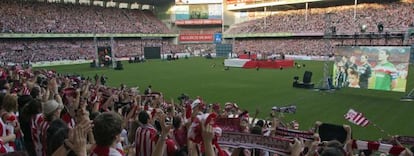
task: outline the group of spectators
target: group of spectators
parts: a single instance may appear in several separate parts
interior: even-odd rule
[[[79,60],[90,60],[96,58],[95,42],[91,39],[10,39],[6,40],[1,40],[0,45],[0,60],[4,63],[25,63],[30,62],[32,63],[46,61]],[[170,41],[158,39],[126,39],[116,38],[114,41],[114,46],[113,50],[115,58],[125,58],[144,55],[144,47],[160,47],[162,53],[167,53],[171,52],[176,53],[211,53],[215,52],[215,45],[211,44],[181,44],[177,45],[170,42]],[[108,39],[99,41],[98,46],[111,46],[111,41]]]
[[[377,25],[381,23],[384,27],[383,32],[406,31],[410,25],[414,24],[414,16],[413,1],[410,2],[398,2],[379,4],[374,3],[360,4],[357,5],[356,18],[354,18],[354,5],[344,6],[337,6],[325,8],[310,8],[309,10],[301,9],[297,10],[281,11],[276,14],[259,19],[248,21],[233,25],[226,33],[232,34],[247,33],[264,33],[283,32],[302,33],[331,31],[330,27],[336,27],[336,34],[353,34],[356,32],[360,32],[360,28],[365,24],[365,32],[378,32]]]
[[[0,13],[2,16],[0,19],[0,32],[5,33],[171,33],[167,26],[157,19],[153,13],[149,11],[144,11],[127,9],[111,8],[104,8],[104,7],[75,4],[49,3],[30,1],[24,1],[4,0],[0,2]]]
[[[311,38],[304,38],[286,39],[283,38],[279,39],[245,39],[235,40],[234,48],[234,52],[238,54],[242,54],[245,52],[249,52],[257,54],[270,55],[278,53],[283,53],[286,55],[294,55],[317,56],[327,56],[332,54],[335,50],[335,45],[394,45],[394,46],[403,44],[403,40],[400,38],[391,38],[387,39],[383,38],[377,39],[354,39],[350,38],[344,39],[333,39]]]
[[[32,62],[49,61],[71,60],[90,59],[95,58],[95,48],[93,44],[93,40],[73,39],[61,39],[45,40],[39,39],[15,40],[11,39],[9,40],[2,40],[0,44],[0,57],[3,62],[18,63],[23,63],[28,61]]]
[[[32,63],[36,62],[47,61],[78,60],[90,60],[96,58],[96,52],[94,40],[89,39],[26,39],[24,40],[3,40],[0,44],[0,57],[3,62],[14,63],[24,63],[28,61]],[[242,54],[245,52],[249,52],[257,54],[269,55],[282,53],[286,55],[326,56],[331,55],[335,48],[335,45],[402,45],[403,41],[399,38],[379,39],[351,39],[353,38],[341,39],[301,38],[293,39],[241,39],[234,42],[233,52],[237,54]],[[215,44],[172,44],[169,40],[146,39],[115,39],[113,50],[115,58],[127,58],[136,56],[140,56],[144,54],[144,47],[160,47],[162,53],[189,53],[193,55],[198,55],[203,56],[209,53],[215,53]],[[111,46],[110,41],[108,38],[106,46]]]
[[[225,132],[214,122],[219,119],[235,119],[241,121],[237,133],[254,134],[258,136],[272,136],[287,140],[292,139],[288,147],[285,147],[286,154],[294,156],[305,155],[341,156],[357,154],[362,154],[356,148],[351,129],[348,125],[342,126],[346,133],[346,140],[321,140],[317,128],[305,131],[312,134],[313,139],[305,142],[301,139],[286,138],[277,134],[279,130],[294,129],[298,133],[299,123],[295,122],[289,123],[276,111],[271,111],[270,116],[271,121],[262,120],[254,121],[260,112],[258,109],[251,118],[248,112],[232,101],[222,105],[218,103],[208,104],[200,97],[190,98],[187,94],[182,94],[177,101],[164,99],[162,92],[158,92],[150,85],[142,94],[137,87],[128,87],[122,84],[118,87],[110,87],[102,84],[102,78],[97,75],[92,78],[75,75],[62,75],[54,71],[40,70],[35,71],[18,66],[9,67],[3,66],[0,70],[0,115],[0,126],[3,130],[0,134],[0,154],[35,155],[41,156],[48,155],[66,155],[119,156],[126,155],[149,156],[174,156],[189,155],[224,156],[228,155],[239,156],[253,156],[279,155],[264,150],[254,149],[254,146],[241,148],[230,148],[216,143],[221,133]],[[393,140],[391,154],[413,156],[411,150],[401,145],[397,140]],[[322,122],[316,122],[316,126],[321,126]],[[368,150],[362,153],[376,153]],[[369,142],[375,144],[379,142]]]
[[[167,27],[151,13],[144,11],[69,4],[33,2],[25,2],[9,0],[0,1],[0,13],[4,16],[0,17],[0,31],[4,33],[125,33],[170,33]],[[360,31],[361,26],[365,24],[367,32],[377,32],[377,25],[381,23],[384,27],[384,32],[405,31],[414,21],[413,1],[405,1],[380,4],[358,4],[356,20],[354,17],[354,6],[337,6],[325,8],[312,8],[307,11],[303,9],[297,10],[283,11],[267,17],[234,25],[226,33],[232,34],[251,33],[290,32],[297,33],[322,33],[331,29],[327,27],[336,27],[336,34],[353,34]],[[32,62],[89,59],[94,59],[96,54],[95,44],[92,39],[20,39],[18,40],[3,40],[0,44],[0,55],[2,62],[11,62],[15,63]],[[232,51],[239,54],[246,52],[263,53],[270,55],[275,52],[280,53],[296,55],[327,56],[332,53],[335,45],[403,45],[403,39],[392,38],[372,39],[325,39],[308,37],[300,39],[236,39]],[[116,38],[114,50],[116,58],[130,57],[143,55],[144,47],[161,47],[161,53],[187,53],[202,55],[215,52],[215,44],[174,44],[168,39],[161,40],[153,39],[124,39]],[[209,29],[203,30],[183,29],[181,34],[207,33],[219,31],[219,29]],[[414,39],[410,38],[407,43],[411,43]]]

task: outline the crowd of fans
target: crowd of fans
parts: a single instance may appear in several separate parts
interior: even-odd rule
[[[226,130],[217,125],[216,121],[220,119],[234,119],[240,121],[239,129],[232,130],[242,134],[256,134],[256,136],[270,136],[286,140],[291,140],[288,147],[284,147],[285,154],[295,156],[304,155],[341,156],[357,154],[362,154],[355,148],[361,144],[352,138],[352,132],[350,126],[344,124],[345,136],[344,140],[321,140],[318,128],[305,131],[313,138],[305,142],[301,139],[294,139],[281,135],[278,131],[293,129],[297,133],[300,125],[296,122],[287,123],[282,116],[278,115],[282,108],[271,111],[270,115],[271,121],[261,120],[255,121],[260,111],[256,111],[252,117],[235,103],[229,102],[223,105],[205,103],[201,97],[191,98],[184,94],[178,97],[178,101],[164,99],[162,92],[158,92],[150,86],[141,93],[137,87],[128,87],[122,84],[118,87],[105,86],[106,77],[96,75],[92,78],[75,75],[62,75],[53,71],[41,70],[34,71],[29,68],[18,66],[9,67],[3,66],[0,70],[0,115],[0,126],[3,130],[0,134],[0,153],[8,155],[64,155],[121,156],[126,155],[149,156],[160,156],[164,155],[173,156],[189,155],[224,156],[228,155],[239,156],[253,156],[278,155],[265,150],[253,149],[255,147],[231,148],[216,143],[217,141]],[[402,146],[394,137],[393,144],[386,145],[393,148],[389,153],[406,156],[413,156],[411,150]],[[322,127],[323,123],[316,121],[316,126]],[[364,150],[364,154],[376,152]],[[374,145],[379,142],[369,142]],[[381,147],[378,151],[385,151]]]
[[[95,53],[94,54],[95,48],[92,40],[84,40],[80,39],[66,40],[68,39],[62,40],[57,39],[51,40],[33,40],[30,39],[26,40],[3,40],[0,44],[0,57],[3,62],[20,63],[28,62],[28,61],[32,62],[49,61],[69,60],[90,59],[94,57]]]
[[[255,156],[278,155],[271,152],[246,147],[242,148],[229,148],[216,143],[222,129],[213,122],[217,118],[234,118],[240,121],[238,132],[283,138],[292,142],[284,150],[291,156],[308,155],[337,156],[363,154],[355,149],[350,126],[343,125],[346,135],[345,141],[334,140],[323,142],[319,136],[317,129],[305,130],[315,137],[307,142],[278,135],[278,128],[299,129],[299,124],[289,124],[273,110],[270,114],[271,121],[260,120],[255,122],[258,111],[250,118],[247,111],[231,101],[223,105],[217,103],[211,104],[204,103],[201,97],[191,98],[183,94],[178,101],[164,99],[162,92],[155,92],[150,85],[142,94],[138,88],[123,86],[117,87],[105,86],[106,76],[97,76],[90,78],[73,75],[62,75],[53,71],[41,70],[36,71],[20,66],[2,66],[0,72],[0,154],[35,155],[39,156],[52,155],[83,155],[102,156],[106,155],[117,156],[126,155],[149,156],[214,155]],[[0,4],[0,24],[1,32],[12,33],[168,33],[166,26],[148,12],[67,4],[52,4],[3,0]],[[367,25],[367,31],[376,31],[376,25],[381,22],[386,27],[385,31],[393,31],[405,28],[413,21],[414,13],[411,3],[392,3],[387,5],[371,4],[359,4],[357,20],[353,20],[353,6],[332,7],[324,9],[310,9],[307,22],[304,18],[305,10],[288,11],[266,18],[267,25],[262,24],[262,19],[240,24],[230,29],[228,33],[295,32],[325,32],[327,25],[325,21],[326,13],[334,12],[331,16],[332,25],[336,26],[337,33],[353,33],[359,30],[359,25]],[[0,45],[0,56],[2,61],[15,63],[64,60],[95,59],[96,49],[93,39],[19,39],[17,40],[1,40]],[[396,38],[384,39],[346,39],[298,38],[292,39],[251,39],[235,40],[234,47],[236,53],[249,52],[267,54],[279,53],[311,56],[330,55],[334,49],[334,45],[401,45],[403,41]],[[166,40],[146,39],[115,39],[114,50],[116,58],[143,55],[143,47],[161,47],[162,53],[174,53],[185,52],[203,54],[215,52],[213,44],[187,44],[175,45]],[[396,140],[392,140],[392,147],[401,150],[397,155],[412,156],[412,150],[405,148]],[[363,151],[369,153],[374,151]]]
[[[113,8],[107,8],[96,6],[77,5],[73,4],[51,3],[47,3],[28,1],[2,0],[0,3],[0,13],[2,16],[0,19],[0,32],[5,33],[170,33],[170,31],[152,12],[136,10]]]
[[[336,27],[336,34],[353,34],[356,32],[360,32],[360,28],[365,24],[365,32],[378,32],[377,25],[381,23],[384,27],[384,32],[402,31],[406,31],[408,27],[414,23],[414,15],[413,2],[393,2],[395,3],[377,4],[357,4],[356,18],[354,18],[354,6],[339,6],[324,8],[312,8],[307,11],[304,9],[297,10],[281,11],[276,14],[260,19],[245,22],[234,25],[226,32],[230,34],[249,33],[260,33],[283,32],[302,33],[331,31],[330,27]]]
[[[0,31],[4,33],[125,33],[169,33],[168,28],[150,12],[135,10],[68,4],[32,2],[24,2],[9,0],[0,1],[0,13],[4,16],[0,17]],[[356,20],[354,17],[354,6],[339,6],[324,8],[314,8],[307,10],[297,10],[283,11],[263,19],[249,21],[232,26],[226,33],[232,34],[249,33],[287,32],[300,33],[321,33],[332,30],[329,27],[335,26],[337,34],[346,34],[350,35],[360,31],[361,26],[365,25],[366,32],[376,32],[379,22],[384,26],[384,32],[406,31],[409,26],[414,22],[414,12],[412,1],[381,4],[358,4]],[[23,40],[3,40],[0,44],[0,55],[2,62],[11,62],[16,63],[67,60],[94,59],[96,54],[95,44],[92,39],[27,39]],[[270,54],[279,53],[299,55],[308,55],[317,56],[330,55],[333,51],[335,45],[400,45],[404,44],[402,39],[384,37],[383,39],[332,39],[328,40],[319,38],[285,39],[241,39],[235,40],[233,52],[240,54],[246,52]],[[145,47],[161,47],[161,53],[188,53],[202,55],[215,52],[215,44],[174,44],[169,40],[145,39],[125,39],[117,38],[114,43],[115,58],[142,56]],[[186,34],[198,34],[219,32],[219,28],[202,30],[196,29],[184,29],[179,33]],[[412,43],[413,39],[411,38],[405,43]],[[109,39],[106,44],[110,45]]]
[[[403,45],[404,41],[400,38],[391,38],[387,39],[383,38],[377,39],[355,39],[351,38],[343,39],[334,39],[312,38],[304,38],[286,39],[283,38],[279,39],[245,39],[235,40],[234,49],[233,51],[238,54],[242,54],[248,52],[259,54],[269,55],[274,54],[278,54],[282,53],[286,55],[295,55],[318,56],[327,56],[332,54],[335,50],[335,46],[346,45],[364,45],[368,46],[383,45],[391,45],[389,46]],[[412,39],[407,42],[412,43]]]
[[[96,51],[95,42],[91,39],[14,39],[9,40],[1,40],[0,45],[0,61],[8,63],[20,63],[50,61],[75,60],[88,60],[95,59],[96,55]],[[144,55],[144,47],[160,47],[162,54],[173,53],[189,53],[195,55],[197,55],[215,52],[215,45],[211,44],[174,44],[167,40],[155,39],[127,39],[115,38],[113,46],[114,46],[113,50],[115,58],[124,58]],[[99,47],[110,47],[112,42],[108,39],[97,41],[96,45]]]
[[[95,42],[90,39],[23,39],[25,40],[16,39],[14,40],[3,40],[0,43],[0,58],[2,62],[11,63],[25,63],[30,62],[32,63],[46,61],[79,60],[90,60],[95,59],[96,55]],[[282,53],[286,55],[326,56],[333,53],[336,45],[403,45],[404,41],[400,38],[362,39],[352,39],[354,38],[338,39],[306,38],[302,38],[288,39],[283,38],[279,39],[239,39],[234,42],[233,52],[237,54],[242,54],[248,52],[267,55],[278,54]],[[210,53],[215,53],[215,44],[172,44],[169,40],[146,39],[115,39],[113,51],[115,58],[126,58],[144,55],[144,47],[160,47],[162,54],[179,53],[188,53],[197,56],[203,56]],[[110,40],[104,40],[104,44],[98,46],[111,46]],[[414,42],[412,37],[407,43]]]

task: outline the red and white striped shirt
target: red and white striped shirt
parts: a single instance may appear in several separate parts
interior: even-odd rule
[[[42,146],[41,151],[41,156],[46,156],[47,152],[47,130],[49,127],[49,123],[50,125],[49,121],[43,120],[45,121],[42,121],[38,130],[39,136],[40,141]]]
[[[67,123],[69,128],[74,128],[76,124],[75,120],[73,120],[75,119],[71,117],[69,113],[66,113],[62,115],[61,119]]]
[[[21,95],[30,95],[30,90],[26,83],[23,83]]]
[[[91,154],[89,155],[92,156],[123,156],[125,155],[123,151],[119,149],[117,149],[110,147],[105,147],[97,145],[93,150]]]
[[[0,154],[8,153],[7,152],[7,150],[5,146],[4,147],[4,143],[0,138]]]
[[[137,128],[136,133],[135,144],[136,142],[136,156],[151,156],[152,152],[155,147],[155,146],[157,139],[157,131],[152,125],[148,124],[147,124]]]
[[[0,119],[0,137],[4,137],[7,136],[6,130],[6,126],[1,118]],[[6,144],[2,141],[4,140],[0,140],[0,153],[5,153],[9,152],[9,151],[5,145]]]
[[[3,124],[4,122],[4,127],[6,130],[6,136],[8,135],[15,134],[15,126],[17,126],[17,118],[14,113],[10,113],[4,112],[2,115],[2,119],[4,119]],[[4,144],[8,152],[14,152],[16,148],[14,141],[9,141],[9,142]],[[18,136],[16,132],[16,134],[16,139]]]
[[[36,153],[37,156],[41,156],[42,154],[42,144],[40,140],[40,126],[43,121],[44,121],[44,117],[42,113],[40,113],[32,117],[31,124],[31,135],[35,149]]]

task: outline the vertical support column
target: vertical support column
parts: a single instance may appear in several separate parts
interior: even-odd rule
[[[308,21],[308,11],[309,5],[307,1],[305,4],[305,21]]]
[[[264,26],[268,25],[267,24],[267,8],[265,5],[264,10],[265,15],[264,20]]]
[[[114,39],[115,38],[111,36],[110,39],[111,51],[112,65],[113,68],[116,68],[116,64],[117,58],[115,56],[116,51],[115,48],[116,50]]]
[[[410,37],[411,35],[414,31],[413,32],[414,29],[411,25],[406,31],[404,34],[403,41],[403,45],[408,45],[409,43]]]
[[[235,37],[233,37],[232,40],[232,48],[230,56],[230,58],[233,58],[233,53],[236,53],[234,52],[235,48]]]
[[[144,50],[143,41],[144,41],[142,37],[140,39],[141,52],[140,55],[143,54],[144,54]]]
[[[332,28],[332,17],[330,16],[333,16],[333,13],[326,13],[325,16],[325,21],[324,19],[325,25],[325,36],[329,35],[333,35]]]
[[[128,9],[131,9],[132,5],[132,3],[128,3],[127,6]]]
[[[97,38],[95,34],[94,35],[94,39],[95,53],[95,65],[96,67],[100,67],[100,63],[99,59],[98,48]]]
[[[356,20],[357,7],[358,1],[359,0],[355,0],[354,5],[354,20]]]
[[[163,59],[163,54],[165,53],[164,50],[164,43],[161,37],[161,41],[160,52],[160,57],[162,61]]]
[[[329,59],[331,59],[327,56],[324,56],[323,75],[323,76],[322,80],[319,81],[318,88],[320,90],[329,90],[332,88],[331,84],[329,80],[332,78],[330,78],[329,69]],[[324,53],[329,53],[330,47],[331,46],[330,41],[332,39],[332,35],[333,35],[331,30],[332,26],[331,16],[333,15],[332,13],[328,13],[326,14],[325,15],[325,31],[323,41],[324,39],[325,45],[325,49],[328,49],[328,51],[324,51]]]
[[[222,26],[221,24],[222,28],[222,32],[221,33],[223,34],[225,30],[223,29],[225,29],[224,24],[225,24],[224,21],[224,14],[225,0],[222,0],[222,5],[220,6],[222,7],[221,10],[222,15],[221,13],[222,19],[221,18],[222,22]]]

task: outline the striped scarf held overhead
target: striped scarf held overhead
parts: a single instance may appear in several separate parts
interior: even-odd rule
[[[291,129],[280,127],[278,127],[277,126],[275,135],[290,138],[303,138],[305,140],[313,140],[313,138],[314,132],[308,131],[304,131]]]
[[[373,141],[369,141],[353,140],[352,148],[355,149],[361,150],[365,150],[378,151],[384,153],[388,153],[394,155],[400,155],[405,149],[405,148],[400,146],[388,144],[385,144]]]

